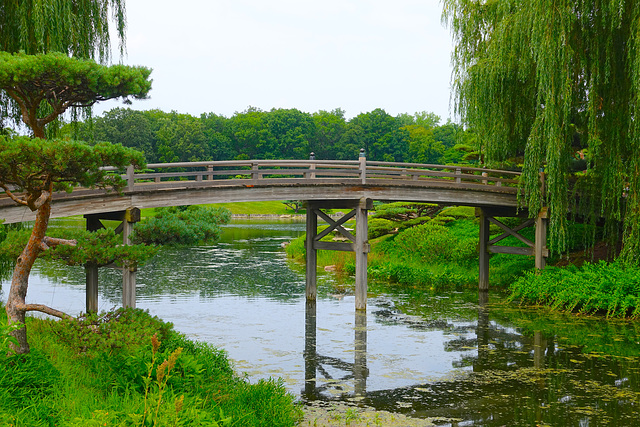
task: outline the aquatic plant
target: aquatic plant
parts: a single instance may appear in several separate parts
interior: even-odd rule
[[[515,282],[509,289],[511,293],[509,301],[518,301],[523,304],[547,305],[554,309],[573,311],[584,314],[603,314],[609,317],[625,317],[638,318],[640,314],[640,269],[620,263],[609,263],[602,261],[596,263],[586,263],[579,267],[572,266],[565,268],[549,267],[538,274],[532,271]]]

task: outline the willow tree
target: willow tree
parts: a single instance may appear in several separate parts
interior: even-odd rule
[[[574,179],[568,168],[573,157],[586,155],[587,167],[581,178],[587,183],[581,195],[588,203],[591,217],[605,217],[612,236],[618,224],[624,224],[623,257],[637,263],[640,259],[640,119],[637,114],[640,103],[640,2],[629,0],[444,0],[443,18],[452,30],[455,43],[453,81],[457,110],[467,125],[473,126],[481,135],[486,162],[491,163],[524,154],[523,179],[524,201],[534,215],[544,204],[549,208],[551,242],[557,250],[564,248],[566,236],[566,215],[572,204],[569,190]],[[547,188],[541,190],[539,170],[545,170]]]
[[[103,63],[110,58],[110,37],[111,31],[118,36],[121,54],[124,48],[126,25],[125,0],[2,0],[0,4],[0,50],[13,53],[21,51],[31,54],[53,52],[62,52],[70,56],[96,59]],[[115,24],[115,32],[110,24]]]

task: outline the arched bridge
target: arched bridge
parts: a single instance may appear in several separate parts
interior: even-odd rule
[[[441,203],[482,207],[497,207],[514,208],[517,204],[517,192],[518,172],[440,165],[367,161],[362,157],[360,161],[302,160],[267,160],[167,163],[149,164],[146,171],[134,171],[132,167],[122,174],[127,180],[127,186],[121,193],[109,192],[103,190],[77,189],[70,193],[58,193],[53,196],[52,217],[59,217],[117,211],[133,207],[142,208],[213,203],[276,200],[352,200],[364,198],[377,200],[412,201]],[[9,223],[33,220],[36,216],[25,207],[15,205],[9,198],[0,194],[0,217]]]
[[[278,200],[304,200],[307,204],[306,276],[308,301],[316,300],[316,250],[347,250],[356,253],[356,309],[366,308],[367,254],[369,250],[366,215],[374,200],[427,202],[456,205],[475,206],[480,217],[479,267],[479,290],[488,290],[489,252],[535,255],[537,268],[543,268],[546,255],[546,216],[544,212],[512,229],[495,218],[517,215],[519,172],[456,166],[368,161],[362,156],[356,161],[311,160],[255,160],[149,164],[146,170],[136,172],[131,166],[125,171],[106,168],[113,173],[122,174],[128,185],[119,193],[96,189],[77,188],[72,193],[57,193],[53,196],[52,217],[84,215],[90,230],[101,227],[100,219],[121,219],[125,243],[141,208],[232,202]],[[9,223],[33,220],[35,216],[25,207],[17,205],[0,192],[0,218]],[[135,306],[135,274],[124,271],[123,306]],[[97,308],[97,270],[87,274],[87,311]],[[349,239],[351,243],[328,242],[320,240],[334,229]],[[336,222],[321,210],[332,208],[352,209],[341,219]],[[511,235],[525,243],[527,247],[509,247],[494,244]],[[520,235],[518,230],[536,223],[536,241],[531,241]],[[498,226],[505,232],[491,240],[489,236],[490,222]],[[353,217],[356,221],[355,235],[342,226]],[[329,223],[329,227],[319,234],[317,230],[318,217]]]

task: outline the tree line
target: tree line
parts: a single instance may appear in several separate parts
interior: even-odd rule
[[[141,150],[149,163],[170,162],[264,159],[307,159],[313,151],[317,160],[356,160],[362,147],[370,160],[443,164],[476,163],[478,159],[474,134],[451,122],[440,125],[440,118],[432,113],[401,114],[394,117],[382,109],[376,109],[347,120],[343,109],[308,113],[293,109],[273,109],[266,111],[251,107],[230,117],[209,113],[197,117],[187,114],[157,110],[138,111],[127,108],[116,108],[90,120],[65,126],[61,131],[76,139],[91,141],[106,141]]]

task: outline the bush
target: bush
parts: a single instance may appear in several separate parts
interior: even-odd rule
[[[396,226],[393,222],[387,219],[379,218],[372,218],[368,220],[368,238],[373,239],[379,237],[383,235],[389,234],[395,230]]]
[[[135,226],[131,239],[135,243],[158,244],[170,244],[191,245],[201,243],[213,243],[218,239],[221,231],[220,225],[228,223],[232,217],[230,211],[224,208],[193,206],[181,207],[160,208],[156,210],[156,216],[142,221]]]
[[[580,312],[586,314],[606,313],[607,317],[623,317],[628,316],[634,318],[640,317],[640,269],[616,263],[609,263],[602,261],[598,263],[585,263],[581,268],[573,267],[564,268],[548,267],[540,272],[531,271],[514,283],[510,288],[510,301],[517,300],[524,304],[543,304],[555,309]]]
[[[413,227],[404,231],[397,236],[394,242],[397,248],[402,248],[403,253],[409,250],[409,255],[419,257],[424,263],[455,262],[465,262],[477,257],[476,243],[473,239],[460,236],[450,232],[450,228],[440,225],[428,223],[420,226]]]

